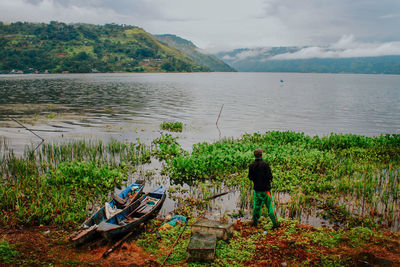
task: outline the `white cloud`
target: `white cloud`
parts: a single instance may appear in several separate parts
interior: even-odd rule
[[[355,39],[354,35],[350,34],[352,35],[344,35],[340,38],[338,42],[334,43],[331,47],[333,49],[346,49],[359,47],[360,45],[359,43],[355,41]]]
[[[226,61],[237,59],[235,57],[228,55],[226,55],[221,58],[224,60],[228,60]]]
[[[320,47],[315,46],[313,47],[306,47],[300,50],[293,53],[288,53],[277,55],[267,59],[274,60],[297,59],[322,58],[340,58],[363,57],[372,57],[392,55],[400,55],[400,42],[372,43],[363,43],[355,41],[354,36],[350,35],[351,36],[344,36],[336,43],[330,46]]]
[[[268,53],[270,50],[270,48],[254,48],[256,49],[246,50],[244,51],[237,54],[236,53],[235,59],[237,60],[241,60],[251,58],[256,58],[262,56],[268,55]]]
[[[385,19],[393,19],[400,18],[400,14],[385,14],[387,15],[383,15],[378,18]]]
[[[82,6],[72,3],[66,6],[53,0],[45,0],[33,2],[22,0],[15,0],[11,1],[0,1],[0,12],[1,20],[6,22],[19,21],[42,22],[48,22],[52,20],[70,23],[75,22],[98,23],[107,21],[111,22],[124,19],[124,16],[116,13],[112,10],[103,7],[87,6]]]

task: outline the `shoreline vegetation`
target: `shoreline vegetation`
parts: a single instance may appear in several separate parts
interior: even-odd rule
[[[193,145],[191,152],[186,151],[179,145],[178,138],[164,132],[150,144],[144,144],[139,140],[128,143],[113,140],[107,144],[101,141],[72,141],[60,144],[45,144],[35,151],[28,147],[23,156],[16,156],[8,147],[5,138],[0,144],[1,170],[2,182],[0,186],[0,222],[2,226],[0,244],[0,262],[21,265],[40,264],[92,263],[103,265],[110,263],[94,256],[107,247],[101,247],[96,251],[72,248],[66,238],[91,213],[106,201],[115,188],[123,186],[141,165],[157,160],[163,162],[162,175],[170,178],[169,197],[177,203],[174,213],[191,217],[189,225],[208,208],[210,196],[223,187],[239,191],[237,212],[222,215],[221,220],[235,219],[233,238],[228,244],[220,240],[217,245],[215,265],[252,265],[256,264],[319,265],[354,265],[359,261],[376,262],[383,261],[400,264],[400,234],[390,229],[399,229],[400,189],[400,135],[395,134],[370,137],[348,134],[333,134],[323,137],[309,137],[300,132],[273,132],[246,134],[236,139],[224,139],[211,143],[204,142]],[[273,186],[275,196],[281,193],[290,195],[290,201],[278,201],[283,227],[278,230],[271,230],[271,223],[264,217],[257,228],[253,227],[242,217],[246,208],[251,207],[252,199],[251,184],[247,177],[247,168],[253,157],[254,148],[262,148],[266,151],[264,157],[271,165],[274,177]],[[160,264],[182,228],[179,226],[161,233],[162,241],[157,241],[156,230],[162,223],[162,217],[150,222],[142,233],[134,237],[115,257],[139,251],[148,261],[143,265]],[[186,248],[190,238],[190,226],[166,263],[172,265],[186,265]],[[300,215],[316,209],[320,217],[330,222],[334,227],[315,227],[299,223]],[[33,251],[20,236],[50,244],[44,247],[50,251]],[[196,188],[197,195],[184,194],[183,183]],[[64,250],[64,254],[57,259],[53,254],[55,249]],[[155,179],[151,172],[145,179]]]

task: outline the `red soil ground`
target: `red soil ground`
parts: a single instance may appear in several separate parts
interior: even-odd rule
[[[72,247],[68,240],[70,233],[54,226],[38,226],[19,229],[0,229],[0,241],[4,238],[20,252],[14,266],[22,265],[39,266],[52,264],[58,266],[70,265],[97,266],[159,266],[156,260],[158,255],[151,255],[142,248],[131,241],[123,244],[120,248],[113,252],[106,258],[101,257],[111,244],[103,244],[93,249],[85,247],[79,249]],[[338,247],[328,248],[314,244],[311,250],[309,244],[302,242],[300,234],[293,233],[290,242],[281,237],[285,234],[285,225],[265,236],[265,238],[259,241],[254,257],[244,264],[250,266],[281,266],[284,261],[289,267],[307,262],[318,265],[321,259],[321,255],[336,255],[340,258],[349,260],[349,265],[358,265],[366,261],[376,266],[400,266],[400,241],[387,242],[383,244],[373,240],[369,243],[359,248],[353,248],[344,241]],[[259,229],[252,227],[245,223],[237,223],[233,226],[243,236],[250,235]],[[305,231],[316,231],[312,226],[298,225]],[[392,236],[395,240],[399,239],[393,233],[385,231],[384,235]]]

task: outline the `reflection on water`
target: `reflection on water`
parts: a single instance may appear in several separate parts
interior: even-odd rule
[[[135,77],[123,76],[116,75],[103,77],[99,76],[94,77],[82,75],[67,77],[55,75],[53,76],[30,76],[34,79],[25,78],[11,79],[6,78],[0,79],[0,104],[4,105],[11,104],[46,104],[67,106],[76,112],[82,112],[93,118],[107,117],[111,121],[134,117],[139,117],[153,119],[161,119],[169,114],[179,113],[180,108],[189,108],[191,104],[191,97],[178,86],[173,83],[166,84],[158,83],[152,83],[135,79]],[[3,120],[5,114],[0,114]]]

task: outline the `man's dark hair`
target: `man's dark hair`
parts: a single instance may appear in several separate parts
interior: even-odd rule
[[[256,149],[254,152],[254,156],[257,158],[262,157],[262,154],[264,150],[260,148]]]

